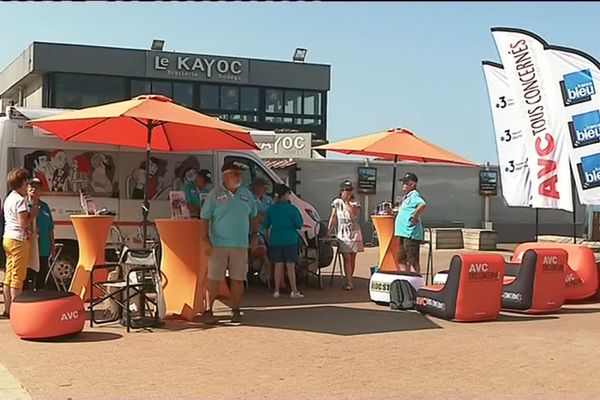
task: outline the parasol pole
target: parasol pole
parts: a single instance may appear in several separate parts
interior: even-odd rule
[[[394,157],[394,162],[392,180],[392,200],[391,198],[392,208],[396,207],[395,206],[395,199],[396,181],[397,165],[398,157],[396,154]]]
[[[143,248],[146,248],[147,236],[147,230],[149,210],[148,193],[149,176],[150,158],[151,140],[153,127],[152,121],[148,121],[147,126],[147,144],[146,148],[145,171],[145,178],[144,195],[142,207],[143,219],[142,234],[143,244]]]

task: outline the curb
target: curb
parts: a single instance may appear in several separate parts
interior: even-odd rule
[[[5,366],[0,363],[0,400],[31,400],[31,396],[29,394],[21,384],[18,379],[11,374]]]

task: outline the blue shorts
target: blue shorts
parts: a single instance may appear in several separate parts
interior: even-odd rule
[[[272,263],[296,263],[298,260],[298,245],[291,245],[293,246],[273,247],[269,247],[268,251],[268,255],[269,259]]]

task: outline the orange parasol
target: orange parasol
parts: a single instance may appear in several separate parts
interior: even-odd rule
[[[440,163],[470,166],[478,165],[453,153],[416,136],[410,131],[406,129],[397,128],[373,134],[352,138],[329,144],[316,147],[315,150],[324,150],[333,151],[349,155],[362,155],[394,160],[394,164],[392,190],[392,203],[394,203],[396,180],[396,165],[398,161],[413,161],[423,163]]]
[[[30,121],[30,124],[47,131],[66,141],[106,144],[146,149],[146,171],[149,170],[150,151],[193,151],[225,149],[230,150],[254,150],[258,148],[246,129],[197,112],[176,104],[169,98],[159,95],[142,95],[130,100],[63,113]],[[143,235],[145,244],[149,207],[147,195],[148,183],[148,174],[146,174],[143,209]]]

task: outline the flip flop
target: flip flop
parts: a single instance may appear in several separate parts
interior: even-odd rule
[[[353,289],[353,288],[352,284],[348,283],[346,283],[343,288],[343,290],[349,291]]]

